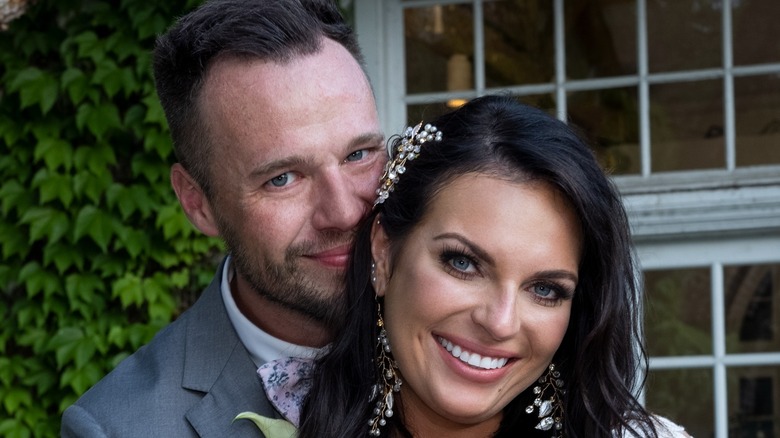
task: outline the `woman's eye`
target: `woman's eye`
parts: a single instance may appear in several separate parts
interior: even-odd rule
[[[533,286],[534,292],[537,295],[544,298],[549,298],[550,296],[555,294],[555,289],[547,285],[543,284],[538,284]]]
[[[363,159],[367,153],[367,151],[363,149],[351,153],[348,157],[347,157],[345,161],[358,161]]]
[[[463,256],[456,256],[451,258],[449,262],[450,265],[457,270],[466,272],[473,268],[473,264],[471,260],[467,257]]]
[[[293,179],[292,175],[289,173],[284,173],[271,179],[269,182],[272,186],[277,187],[283,187],[289,184]]]

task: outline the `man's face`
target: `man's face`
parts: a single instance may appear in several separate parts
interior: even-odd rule
[[[214,149],[209,173],[213,189],[208,203],[213,215],[214,225],[232,253],[238,281],[238,293],[259,293],[267,300],[286,309],[319,320],[340,309],[344,274],[357,225],[370,209],[386,158],[373,96],[365,75],[350,54],[342,46],[325,39],[320,53],[297,58],[285,64],[267,62],[224,59],[217,62],[209,72],[199,103]]]

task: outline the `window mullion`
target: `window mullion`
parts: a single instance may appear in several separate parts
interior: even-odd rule
[[[713,352],[715,363],[713,373],[714,383],[715,437],[720,438],[728,438],[728,430],[727,377],[727,371],[724,359],[726,355],[725,324],[725,306],[723,264],[718,262],[712,264],[711,269],[712,332]]]

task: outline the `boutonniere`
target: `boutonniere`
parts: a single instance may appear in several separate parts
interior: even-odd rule
[[[297,429],[289,421],[282,419],[278,419],[266,417],[260,415],[252,412],[242,412],[235,417],[234,421],[240,419],[246,419],[251,421],[259,428],[266,438],[295,438],[297,435]]]

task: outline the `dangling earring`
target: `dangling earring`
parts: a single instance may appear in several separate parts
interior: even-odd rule
[[[565,393],[563,380],[560,378],[561,374],[556,369],[555,365],[551,363],[546,374],[539,378],[538,385],[533,388],[533,392],[536,397],[533,402],[533,404],[526,407],[526,413],[531,414],[538,408],[538,418],[542,419],[534,428],[545,431],[553,429],[553,438],[563,437],[563,406],[561,396]],[[549,399],[543,401],[544,393],[551,388],[552,392]]]
[[[373,385],[371,396],[369,401],[373,401],[379,396],[379,398],[373,411],[374,417],[367,422],[370,427],[369,436],[380,436],[381,433],[379,428],[386,425],[388,418],[393,416],[394,397],[393,394],[399,392],[402,384],[395,361],[389,356],[391,349],[387,338],[379,302],[377,300],[377,307],[379,335],[377,337],[377,356],[376,361],[379,377],[379,381]]]

